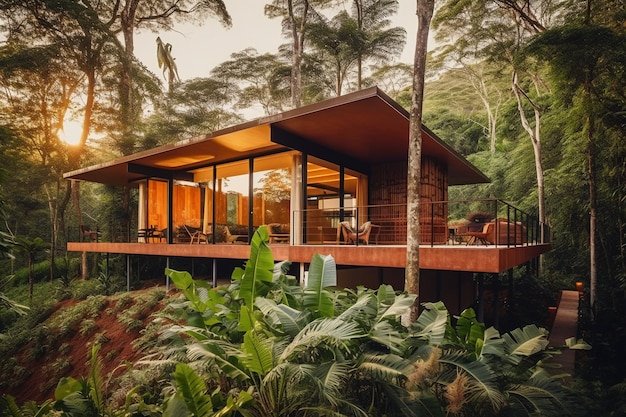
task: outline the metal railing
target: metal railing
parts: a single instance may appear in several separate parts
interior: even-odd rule
[[[420,244],[432,246],[447,245],[464,245],[519,246],[550,243],[550,230],[548,226],[540,223],[536,216],[531,215],[499,199],[483,199],[430,202],[421,202],[420,207]],[[289,239],[281,239],[280,243],[302,245],[407,245],[407,204],[388,204],[326,209],[308,209],[294,212]],[[167,243],[167,238],[147,239],[136,229],[130,230],[96,229],[97,235],[85,235],[77,227],[68,229],[68,241]],[[368,234],[359,234],[358,230],[367,221],[372,227]],[[224,239],[218,236],[203,241],[203,243],[223,243]],[[342,230],[342,221],[355,234],[351,236]],[[172,243],[189,243],[189,239],[183,241],[173,236]],[[482,233],[486,235],[481,238],[475,238]]]
[[[420,244],[432,246],[441,245],[467,244],[505,246],[519,246],[550,242],[550,231],[548,226],[539,222],[537,218],[499,199],[485,199],[483,200],[470,200],[427,202],[421,202],[419,219],[420,229]],[[407,204],[393,204],[391,205],[374,205],[327,209],[310,209],[294,212],[294,224],[301,226],[293,237],[296,244],[407,245]],[[358,237],[358,230],[367,222],[375,227],[364,240]],[[347,238],[341,223],[354,234]]]

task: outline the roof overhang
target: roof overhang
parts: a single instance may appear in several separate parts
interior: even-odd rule
[[[126,185],[150,177],[181,179],[188,179],[192,170],[219,163],[278,151],[284,149],[294,149],[306,152],[366,173],[369,166],[407,161],[409,141],[409,113],[375,86],[360,91],[220,130],[207,135],[166,145],[104,163],[66,173],[63,178],[116,185]],[[448,166],[448,185],[454,185],[490,182],[486,176],[423,125],[422,130],[422,154],[443,161]]]

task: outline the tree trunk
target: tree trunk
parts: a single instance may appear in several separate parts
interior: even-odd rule
[[[595,310],[595,304],[597,296],[597,276],[596,253],[597,196],[595,160],[594,126],[593,116],[588,116],[587,121],[588,162],[589,188],[590,209],[589,210],[589,239],[590,261],[590,307]]]
[[[291,24],[292,44],[293,50],[292,57],[291,80],[291,92],[292,104],[294,108],[301,107],[301,73],[302,53],[303,49],[305,24],[308,11],[308,1],[305,1],[303,15],[299,26],[294,14],[293,5],[293,0],[288,0],[288,11]]]
[[[407,254],[404,290],[417,296],[408,318],[412,322],[417,319],[419,312],[419,287],[420,281],[419,258],[419,241],[420,229],[419,221],[420,199],[421,159],[422,138],[421,133],[425,70],[429,30],[434,8],[434,0],[417,0],[417,10],[418,24],[414,62],[413,86],[412,91],[412,101],[410,113],[408,164],[407,189]]]
[[[523,127],[530,137],[533,147],[536,172],[538,199],[538,216],[541,223],[541,244],[544,240],[543,225],[546,219],[545,214],[545,198],[544,173],[541,160],[541,136],[540,132],[541,120],[541,112],[539,108],[528,96],[521,88],[518,83],[518,77],[516,72],[514,72],[513,79],[513,86],[512,88],[516,98],[521,122]],[[527,99],[533,108],[535,119],[535,125],[534,130],[530,125],[523,108],[521,94]]]
[[[120,14],[120,24],[124,42],[124,55],[121,60],[120,75],[119,83],[120,87],[120,119],[122,135],[122,142],[120,145],[120,150],[123,155],[128,155],[134,150],[133,127],[136,116],[136,107],[133,98],[132,69],[132,64],[134,57],[134,38],[135,20],[136,12],[139,0],[128,0]]]

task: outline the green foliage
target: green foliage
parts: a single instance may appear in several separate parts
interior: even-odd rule
[[[467,310],[453,320],[442,303],[428,303],[416,322],[407,327],[401,324],[401,317],[414,303],[414,296],[397,292],[387,285],[375,290],[362,288],[352,291],[335,288],[335,271],[333,258],[317,256],[312,260],[304,290],[281,284],[288,279],[277,266],[269,276],[271,254],[263,250],[267,237],[260,228],[253,240],[252,257],[244,270],[238,270],[229,286],[209,288],[180,271],[166,271],[188,301],[173,304],[175,315],[184,322],[163,328],[161,339],[170,343],[157,349],[164,358],[163,366],[174,361],[178,364],[174,376],[174,392],[167,398],[166,415],[229,415],[236,403],[240,415],[264,415],[291,416],[307,410],[316,415],[330,409],[342,415],[442,415],[457,409],[465,415],[499,415],[506,412],[515,415],[574,415],[572,396],[540,367],[548,359],[546,331],[532,324],[503,335],[477,321],[473,310]],[[249,321],[243,329],[239,322],[243,309]],[[242,282],[247,279],[259,281],[246,283],[242,294]]]
[[[33,275],[34,282],[42,282],[50,279],[50,260],[44,260],[34,264]],[[68,265],[64,259],[56,258],[55,261],[55,279],[64,279],[70,275]],[[29,273],[28,267],[24,267],[16,270],[14,274],[14,278],[11,282],[12,286],[19,286],[28,283]]]
[[[48,415],[51,410],[52,412],[52,400],[46,400],[43,404],[39,405],[31,401],[27,402],[20,407],[15,401],[15,398],[9,395],[3,395],[0,399],[0,415],[4,416],[19,417],[42,417]]]

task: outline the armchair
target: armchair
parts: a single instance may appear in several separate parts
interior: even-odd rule
[[[378,231],[378,226],[374,225],[369,221],[366,222],[361,225],[358,230],[354,231],[347,220],[339,223],[339,225],[343,239],[345,243],[350,244],[354,243],[361,242],[367,245],[369,243],[370,235],[375,227]]]

